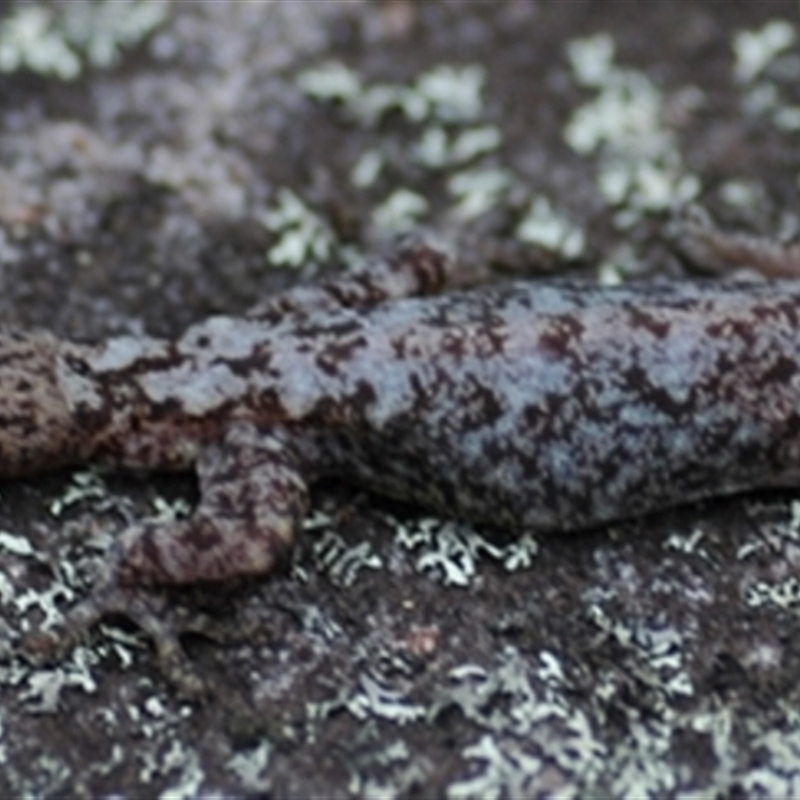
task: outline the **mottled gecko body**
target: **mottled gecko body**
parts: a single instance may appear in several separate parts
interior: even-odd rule
[[[800,282],[653,284],[614,288],[526,283],[432,296],[444,283],[454,266],[444,253],[421,244],[401,249],[392,263],[318,288],[299,289],[275,298],[247,318],[216,317],[190,328],[179,341],[122,337],[94,346],[60,342],[46,335],[0,336],[0,476],[11,477],[87,461],[147,469],[197,469],[202,495],[190,519],[170,524],[145,522],[130,527],[119,540],[101,591],[78,615],[81,626],[119,604],[109,599],[120,586],[217,580],[266,572],[289,546],[306,510],[308,483],[331,474],[378,492],[476,523],[537,531],[570,531],[706,497],[763,487],[800,485]]]

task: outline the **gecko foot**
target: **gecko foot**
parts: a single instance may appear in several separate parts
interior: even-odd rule
[[[747,270],[769,278],[797,278],[800,274],[800,244],[797,240],[784,242],[777,239],[738,232],[725,231],[717,227],[709,214],[699,206],[690,206],[666,228],[666,233],[676,249],[690,262],[699,268],[717,274],[729,274],[738,270]]]
[[[54,662],[84,639],[89,629],[105,616],[112,615],[124,616],[136,624],[153,642],[160,671],[181,697],[195,701],[201,700],[209,695],[209,688],[191,666],[179,641],[177,627],[165,622],[157,594],[148,589],[122,586],[110,580],[99,585],[88,599],[80,603],[69,612],[58,628],[46,631],[35,631],[24,636],[20,643],[20,652],[32,663],[40,665]]]
[[[191,517],[172,521],[146,520],[129,526],[122,532],[106,555],[96,587],[89,598],[75,607],[56,631],[31,633],[22,642],[23,653],[40,662],[53,659],[76,644],[93,625],[106,615],[118,614],[131,619],[153,640],[161,672],[180,693],[196,699],[208,693],[205,686],[189,665],[178,639],[178,631],[196,631],[217,639],[210,620],[195,615],[177,624],[164,621],[175,618],[164,589],[203,583],[219,585],[268,572],[289,547],[308,505],[308,493],[294,451],[277,431],[267,435],[249,423],[230,425],[221,443],[207,446],[196,464],[202,498]]]

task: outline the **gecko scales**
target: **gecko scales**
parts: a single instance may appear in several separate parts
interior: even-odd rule
[[[119,336],[93,346],[62,341],[43,333],[0,333],[0,477],[10,478],[89,461],[152,470],[196,470],[201,499],[189,519],[169,523],[144,521],[131,525],[117,540],[95,593],[69,614],[64,632],[30,634],[24,646],[32,652],[49,653],[109,611],[127,613],[152,634],[166,668],[178,660],[176,639],[131,594],[146,585],[218,581],[267,572],[288,549],[308,507],[308,483],[329,474],[372,490],[479,524],[546,532],[579,529],[711,496],[800,483],[800,282],[691,282],[615,287],[522,283],[440,294],[456,267],[447,252],[418,240],[399,247],[390,259],[327,283],[289,290],[242,318],[219,316],[195,325],[177,340]]]

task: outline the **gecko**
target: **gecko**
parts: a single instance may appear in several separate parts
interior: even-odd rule
[[[15,478],[92,462],[119,468],[196,471],[199,488],[198,506],[184,521],[135,521],[114,541],[92,594],[69,612],[59,630],[27,633],[20,647],[33,658],[47,659],[71,644],[108,612],[128,615],[152,637],[164,674],[190,694],[201,687],[186,667],[176,635],[147,603],[149,587],[218,582],[267,573],[287,554],[309,506],[308,485],[328,475],[450,517],[493,528],[562,533],[588,528],[705,498],[762,488],[800,486],[800,281],[688,281],[606,286],[560,282],[517,282],[444,292],[460,268],[457,257],[437,243],[418,238],[404,241],[383,261],[316,285],[303,285],[269,298],[245,317],[215,316],[194,325],[176,340],[120,335],[92,345],[61,340],[47,333],[0,330],[0,478]]]

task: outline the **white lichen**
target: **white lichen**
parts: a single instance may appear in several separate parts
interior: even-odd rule
[[[104,69],[116,65],[123,50],[139,43],[164,22],[169,10],[169,3],[164,0],[71,0],[65,3],[51,4],[39,3],[17,7],[0,24],[0,71],[9,72],[25,69],[44,75],[70,80],[79,76],[84,66]]]
[[[404,549],[416,551],[416,569],[430,575],[447,586],[468,586],[478,571],[480,559],[485,556],[503,564],[504,568],[510,572],[527,568],[533,561],[538,553],[538,542],[532,535],[524,535],[506,545],[499,545],[484,537],[467,525],[431,518],[424,518],[408,523],[402,523],[390,519],[395,531],[395,542]]]
[[[788,22],[781,20],[774,20],[765,24],[761,29],[754,31],[741,31],[734,35],[733,48],[735,56],[734,75],[741,83],[749,83],[763,75],[779,54],[783,53],[794,44],[796,37],[794,27]]]
[[[316,265],[328,259],[332,253],[335,245],[335,236],[328,222],[313,211],[289,188],[281,188],[277,195],[277,204],[263,215],[262,221],[266,228],[277,235],[277,242],[268,250],[267,258],[272,265],[297,268]]]
[[[450,212],[453,217],[463,222],[471,220],[485,213],[497,205],[511,187],[513,182],[510,175],[505,169],[488,167],[484,168],[478,167],[453,174],[447,184],[448,193],[457,201]]]
[[[620,209],[615,218],[619,227],[629,227],[646,213],[659,212],[687,203],[700,192],[700,179],[687,171],[674,136],[662,119],[663,97],[646,73],[617,66],[614,61],[614,41],[607,35],[601,34],[590,38],[572,41],[566,50],[578,85],[595,90],[595,96],[575,110],[564,131],[566,142],[580,155],[598,154],[598,188],[609,204]]]
[[[385,163],[385,156],[378,150],[369,150],[363,153],[354,166],[351,172],[351,181],[353,185],[361,189],[367,188],[375,184]]]
[[[343,537],[331,529],[324,531],[322,535],[314,541],[313,553],[317,568],[321,572],[325,573],[336,586],[349,587],[355,583],[360,573],[365,569],[375,570],[384,567],[383,559],[375,552],[371,542],[362,542],[352,547],[348,546]]]
[[[373,209],[372,216],[372,221],[376,228],[384,232],[397,233],[413,229],[428,210],[429,204],[423,196],[408,189],[400,188],[391,193],[384,201]]]
[[[302,72],[296,78],[298,87],[309,97],[319,100],[347,103],[351,102],[362,93],[362,81],[359,75],[353,70],[340,62],[333,61]]]
[[[493,151],[499,146],[501,139],[499,130],[493,126],[486,125],[467,128],[450,135],[446,129],[440,125],[426,128],[413,151],[414,158],[419,163],[429,169],[436,170],[462,165]]]
[[[0,23],[0,71],[8,73],[23,69],[46,75],[52,75],[65,80],[74,79],[80,72],[81,65],[80,58],[65,40],[63,35],[54,29],[52,12],[42,6],[33,5],[20,7]]]
[[[793,25],[783,20],[772,20],[757,30],[743,30],[734,34],[732,44],[734,55],[734,77],[743,87],[742,107],[747,115],[768,118],[777,129],[791,133],[800,130],[800,107],[794,101],[794,89],[800,76],[800,56],[796,51],[797,34]]]
[[[515,235],[521,241],[557,253],[566,259],[575,259],[583,254],[585,247],[585,237],[582,229],[554,210],[549,200],[543,196],[537,196],[532,199],[524,216],[517,227]]]

